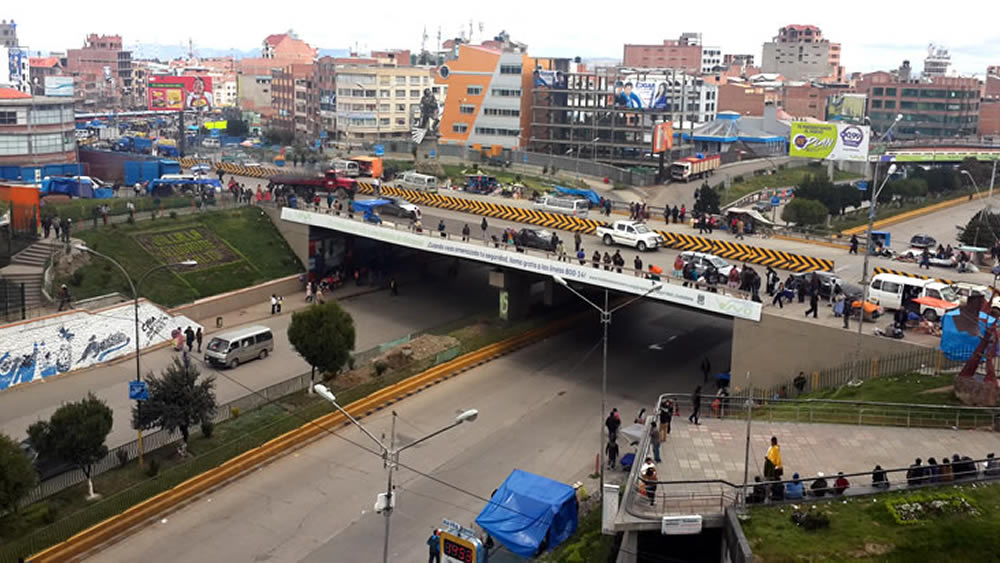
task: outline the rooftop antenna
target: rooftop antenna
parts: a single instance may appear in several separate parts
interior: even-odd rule
[[[439,25],[437,32],[437,40],[436,51],[440,53],[441,47],[441,28]]]
[[[421,45],[421,53],[426,52],[426,42],[428,38],[426,27],[426,24],[423,29]]]

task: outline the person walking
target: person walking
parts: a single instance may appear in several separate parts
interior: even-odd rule
[[[859,240],[856,234],[851,236],[849,254],[857,255],[858,252]]]
[[[563,241],[559,240],[556,245],[555,252],[556,250],[557,260],[561,262],[566,261],[567,257],[565,247]]]
[[[654,420],[650,425],[649,434],[650,443],[653,450],[654,460],[657,464],[661,462],[660,449],[661,440],[660,433],[657,428],[657,424]]]
[[[272,294],[271,298],[270,299],[271,311],[271,315],[275,315],[277,312],[277,305],[278,303],[276,294]]]
[[[184,331],[187,348],[189,352],[193,350],[193,346],[195,339],[195,334],[192,328],[189,325]]]
[[[601,260],[601,256],[599,250],[595,250],[592,256],[593,269],[600,269]]]
[[[462,236],[462,242],[468,242],[470,237],[470,229],[468,224],[466,223],[463,227],[461,232]]]
[[[54,227],[56,241],[60,241],[60,233],[62,224],[62,220],[57,214],[51,218],[51,222],[53,229]]]
[[[391,278],[389,282],[390,295],[393,296],[398,296],[398,286],[396,281],[395,278]]]
[[[278,314],[281,314],[283,300],[283,296],[277,296],[277,309],[276,309]]]
[[[815,290],[810,290],[810,308],[804,313],[807,318],[811,313],[816,319],[818,314],[819,292]]]
[[[574,235],[574,248],[577,252],[581,250],[582,240],[582,238],[579,232],[575,232]]]
[[[429,558],[428,559],[428,563],[441,563],[440,548],[441,541],[440,534],[440,530],[435,530],[427,541]]]
[[[921,251],[919,266],[921,268],[930,269],[930,254],[928,249],[924,248],[922,252]]]
[[[699,418],[701,406],[702,394],[702,385],[697,385],[691,397],[692,407],[692,412],[688,419],[692,423],[699,425]]]
[[[447,237],[446,231],[446,227],[443,219],[441,219],[440,221],[439,219],[438,231],[443,239]]]
[[[616,273],[622,273],[622,269],[625,263],[624,259],[621,255],[619,250],[616,249],[616,251],[612,258],[612,261],[615,268]]]
[[[487,235],[488,225],[486,217],[483,217],[480,226],[482,233],[482,237],[485,242],[487,239]]]
[[[615,440],[609,440],[606,446],[605,451],[606,456],[608,469],[614,470],[619,452],[619,447]]]
[[[671,210],[671,213],[672,223],[677,223],[678,221],[679,212],[679,208],[675,205]]]
[[[305,289],[305,303],[313,303],[313,297],[312,284],[307,281]]]
[[[613,408],[605,421],[605,425],[608,430],[608,439],[611,441],[615,441],[617,436],[618,431],[621,425],[621,420],[617,408]]]
[[[202,327],[199,326],[195,334],[195,338],[197,345],[197,353],[201,353],[203,341],[203,332]]]
[[[634,259],[634,275],[637,277],[641,277],[643,274],[643,263],[640,256],[636,255]]]
[[[772,481],[777,481],[781,478],[783,471],[781,453],[777,438],[773,435],[770,441],[770,445],[765,455],[764,474],[766,479]]]
[[[70,241],[72,225],[72,219],[66,217],[63,224],[62,229],[63,242],[68,244]]]
[[[660,405],[658,411],[660,442],[666,441],[666,437],[670,432],[671,423],[673,412],[673,404],[669,399],[665,399]]]
[[[585,266],[586,260],[586,254],[584,249],[582,248],[578,248],[576,254],[576,256],[581,266]]]
[[[67,285],[63,284],[60,289],[59,298],[59,302],[58,311],[62,311],[66,309],[71,309],[71,297]]]
[[[655,505],[656,490],[658,478],[656,472],[655,467],[650,466],[645,470],[643,479],[642,480],[642,485],[645,490],[646,495],[650,502],[651,506]]]
[[[779,280],[775,288],[775,292],[774,297],[772,301],[772,306],[776,304],[779,308],[783,308],[783,302],[785,290],[785,283]]]

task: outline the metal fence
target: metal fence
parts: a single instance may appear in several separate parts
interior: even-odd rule
[[[16,282],[5,278],[0,278],[0,321],[9,322],[23,320],[27,318],[27,310],[25,296],[25,284]]]

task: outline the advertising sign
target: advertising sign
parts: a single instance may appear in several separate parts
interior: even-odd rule
[[[152,76],[147,87],[149,106],[150,111],[178,111],[186,109],[201,110],[208,110],[213,107],[212,88],[212,81],[211,77],[191,76]]]
[[[660,122],[655,125],[653,130],[652,149],[652,154],[657,154],[665,152],[673,148],[673,131],[671,122]]]
[[[803,158],[867,162],[870,136],[870,128],[866,126],[851,125],[840,123],[820,123],[792,122],[790,133],[789,156]]]
[[[540,69],[533,70],[533,83],[535,88],[567,89],[568,81],[566,75],[561,71],[546,70]]]
[[[55,97],[72,97],[74,94],[74,82],[72,77],[60,76],[46,76],[44,79],[44,95]]]
[[[835,122],[842,122],[856,124],[861,124],[865,118],[866,94],[847,93],[832,95],[827,98],[826,117],[826,121]]]
[[[228,126],[228,120],[219,121],[205,122],[203,125],[206,129],[211,130],[225,130]]]

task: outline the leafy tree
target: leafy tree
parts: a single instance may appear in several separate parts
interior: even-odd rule
[[[927,170],[919,169],[916,171],[915,176],[923,179],[927,182],[928,188],[931,193],[943,193],[953,191],[959,188],[960,184],[957,177],[959,173],[950,168],[938,167],[934,167]]]
[[[312,306],[294,313],[287,332],[289,341],[294,348],[312,367],[312,375],[318,369],[329,374],[335,374],[347,361],[355,345],[355,328],[351,316],[333,301],[323,304]]]
[[[171,432],[179,429],[185,444],[189,441],[190,428],[212,419],[216,412],[217,406],[214,391],[215,379],[212,375],[199,380],[200,372],[196,363],[190,361],[186,362],[175,356],[159,377],[149,373],[146,379],[149,392],[149,399],[142,402],[138,410],[133,406],[132,411],[133,427],[141,429],[161,428]]]
[[[49,457],[75,465],[86,475],[88,483],[88,499],[95,496],[92,478],[93,465],[105,457],[108,451],[105,441],[112,428],[113,422],[113,413],[110,407],[92,393],[88,393],[87,397],[77,402],[64,404],[55,411],[49,421],[38,421],[29,426],[28,433],[32,445],[41,457]]]
[[[785,206],[782,212],[782,219],[788,223],[793,223],[797,225],[819,225],[825,222],[828,215],[827,207],[822,203],[815,200],[805,199],[797,195],[796,197]]]
[[[963,160],[958,168],[968,171],[975,180],[977,186],[981,189],[987,188],[991,180],[992,172],[992,164],[977,160],[974,156]],[[968,179],[964,180],[968,184]]]
[[[18,443],[4,434],[0,434],[0,509],[6,512],[16,512],[19,503],[37,484],[38,476],[32,464]]]
[[[1000,236],[1000,213],[990,213],[982,211],[971,218],[965,227],[960,228],[959,241],[966,245],[989,248],[995,244]]]
[[[716,214],[720,213],[720,198],[719,193],[706,182],[704,182],[699,190],[698,196],[693,209],[695,213],[703,213]]]

